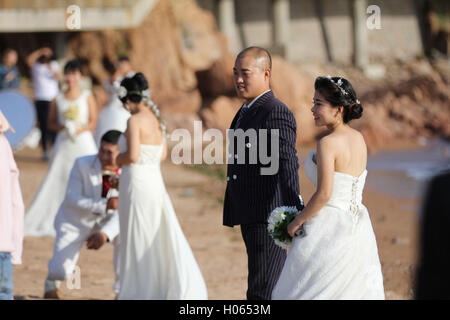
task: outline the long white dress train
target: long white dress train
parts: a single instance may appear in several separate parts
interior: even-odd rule
[[[205,283],[192,251],[182,231],[164,184],[160,169],[160,163],[163,152],[163,145],[141,145],[139,158],[136,163],[122,166],[122,172],[119,185],[120,246],[120,290],[117,299],[148,299],[157,300],[174,299],[207,299],[207,292]],[[122,153],[127,149],[125,137],[121,136],[119,143],[119,147]]]
[[[350,175],[338,172],[334,172],[334,183],[332,196],[327,204],[312,218],[303,224],[306,236],[294,238],[283,269],[279,279],[272,293],[272,299],[286,299],[290,300],[303,299],[342,300],[358,299],[385,299],[383,281],[376,240],[367,208],[362,203],[362,194],[367,174],[366,169],[358,178]],[[317,188],[317,168],[312,159],[314,153],[311,151],[305,165],[306,173],[309,178]]]
[[[73,140],[69,135],[66,129],[59,132],[56,138],[49,164],[48,171],[35,196],[30,207],[25,215],[24,228],[24,234],[27,236],[55,236],[56,232],[54,228],[54,220],[59,207],[64,199],[69,175],[76,158],[87,155],[96,154],[98,150],[94,141],[91,131],[84,131]],[[74,120],[81,126],[85,126],[89,121],[89,107],[87,101],[90,91],[86,90],[75,100],[67,100],[61,92],[56,98],[57,114],[59,124],[65,124],[67,112],[70,108],[71,117],[76,116]]]

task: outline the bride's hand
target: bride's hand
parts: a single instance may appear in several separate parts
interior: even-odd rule
[[[76,137],[77,136],[84,132],[85,131],[87,131],[86,127],[81,127],[83,128],[78,128],[75,133]]]
[[[289,234],[292,238],[294,238],[296,237],[295,232],[299,229],[300,229],[304,222],[300,221],[297,216],[287,227],[287,230]]]

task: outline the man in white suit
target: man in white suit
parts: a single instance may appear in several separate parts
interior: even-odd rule
[[[44,298],[62,299],[62,295],[59,289],[61,280],[71,279],[83,244],[87,242],[87,249],[99,249],[106,242],[112,242],[114,246],[114,258],[115,282],[113,288],[117,294],[118,289],[119,218],[117,210],[118,206],[118,193],[111,197],[111,191],[115,191],[110,184],[111,171],[119,175],[120,171],[115,161],[119,153],[118,142],[121,132],[114,129],[105,133],[102,137],[98,154],[81,157],[76,160],[71,171],[65,198],[59,209],[55,219],[54,226],[57,231],[54,248],[53,256],[48,264],[48,274],[45,284],[45,291]]]

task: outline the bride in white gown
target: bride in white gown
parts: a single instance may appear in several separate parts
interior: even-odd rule
[[[207,299],[206,285],[192,251],[182,231],[165,187],[160,168],[160,161],[165,158],[166,150],[163,126],[158,122],[159,111],[149,99],[146,104],[148,84],[141,72],[130,78],[122,80],[119,96],[132,115],[129,120],[127,129],[119,141],[119,147],[122,153],[117,157],[117,163],[123,167],[119,185],[120,249],[120,289],[117,299],[150,299],[154,300],[177,299]]]
[[[92,132],[96,124],[96,107],[94,98],[89,91],[82,91],[78,85],[81,78],[81,67],[79,61],[71,60],[64,67],[64,80],[68,88],[67,92],[61,92],[50,105],[48,124],[49,129],[58,132],[51,156],[48,171],[25,216],[24,227],[24,235],[29,236],[54,236],[56,232],[53,225],[56,214],[64,198],[69,175],[76,158],[87,155],[96,154],[98,150],[94,141]]]
[[[305,235],[294,238],[280,277],[272,293],[272,299],[384,299],[383,280],[376,241],[368,211],[362,203],[362,194],[367,174],[366,166],[367,156],[367,149],[362,135],[347,125],[348,121],[362,117],[362,107],[351,85],[346,79],[328,76],[316,78],[313,112],[316,125],[328,127],[328,133],[318,142],[317,153],[311,152],[305,164],[306,174],[316,187],[316,191],[305,208],[288,227],[288,231],[293,238],[298,228],[303,227]]]

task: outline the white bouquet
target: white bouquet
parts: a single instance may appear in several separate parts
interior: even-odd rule
[[[78,126],[76,122],[71,120],[66,120],[65,124],[65,128],[67,132],[68,135],[72,141],[75,141],[77,136],[77,134]]]
[[[289,234],[287,230],[287,226],[292,222],[299,213],[296,207],[292,207],[282,206],[283,207],[278,207],[271,212],[268,219],[268,231],[270,235],[274,240],[275,243],[282,248],[285,249],[291,244],[292,238]],[[304,236],[305,234],[302,226],[296,233],[297,236]]]
[[[71,104],[63,114],[65,120],[64,123],[65,128],[69,137],[74,141],[76,140],[77,134],[78,129],[82,126],[77,121],[79,114],[79,110],[78,105],[74,104],[72,106]]]

